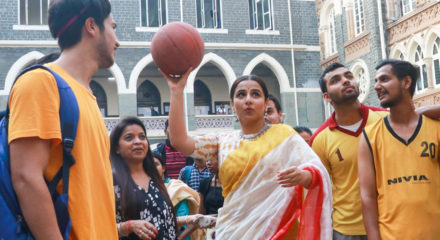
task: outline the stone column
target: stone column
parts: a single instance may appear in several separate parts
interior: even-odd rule
[[[123,118],[126,116],[137,116],[137,101],[136,94],[131,93],[129,94],[118,94],[119,116],[121,120]]]
[[[188,92],[184,91],[186,92],[184,93],[186,97],[184,99],[184,108],[185,120],[188,127],[188,131],[193,131],[197,129],[196,122],[195,114],[194,99],[194,93],[192,92]]]
[[[425,57],[423,60],[426,66],[427,72],[428,89],[433,89],[435,85],[433,77],[433,70],[434,72],[433,65],[433,58],[431,57]]]
[[[284,115],[283,119],[284,123],[288,124],[292,126],[296,126],[297,124],[297,119],[295,105],[296,98],[295,97],[295,93],[293,92],[281,92],[280,94],[280,98],[282,110]]]
[[[323,39],[321,49],[323,57],[323,59],[325,59],[330,56],[331,49],[330,44],[331,39],[330,38],[329,27],[328,23],[323,24],[319,29],[320,34]]]
[[[347,17],[346,22],[347,20],[347,24],[348,40],[350,40],[355,37],[355,29],[354,12],[354,6],[353,1],[345,1],[343,7],[345,8],[345,12]]]
[[[322,98],[322,92],[298,92],[297,95],[298,107],[298,111],[299,125],[304,125],[310,128],[316,128],[320,126],[324,122],[325,118],[324,110],[325,110]]]

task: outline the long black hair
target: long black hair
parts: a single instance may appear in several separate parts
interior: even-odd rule
[[[121,155],[117,153],[119,146],[119,141],[124,130],[129,126],[134,124],[140,126],[146,135],[146,130],[144,125],[140,119],[136,117],[127,117],[120,121],[112,131],[110,137],[110,142],[111,146],[110,151],[110,158],[112,167],[114,182],[121,187],[121,200],[120,205],[121,209],[121,217],[123,221],[134,219],[139,219],[139,212],[137,208],[138,204],[136,201],[136,194],[131,190],[135,188],[135,183],[131,176],[129,166],[121,156]],[[154,163],[153,154],[148,143],[148,151],[143,163],[143,168],[145,172],[157,185],[161,194],[165,197],[167,204],[172,208],[176,229],[177,230],[176,214],[174,208],[162,179],[158,172]]]

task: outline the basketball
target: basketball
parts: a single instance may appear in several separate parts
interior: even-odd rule
[[[186,72],[186,70],[190,67],[196,68],[202,60],[204,55],[204,43],[202,37],[196,29],[187,23],[177,22],[173,22],[162,26],[154,36],[151,43],[151,53],[154,61],[159,68],[165,73],[171,76],[179,76]]]

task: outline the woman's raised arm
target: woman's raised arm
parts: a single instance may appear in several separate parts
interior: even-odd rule
[[[193,153],[195,146],[194,139],[188,136],[186,129],[184,117],[184,113],[183,98],[184,100],[183,92],[189,75],[194,68],[190,68],[180,77],[172,77],[167,74],[163,72],[159,69],[163,76],[166,80],[168,84],[170,91],[170,99],[169,122],[169,138],[173,147],[177,150],[185,155],[189,155]]]

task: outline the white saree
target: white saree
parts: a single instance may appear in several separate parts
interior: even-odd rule
[[[239,133],[210,135],[196,138],[196,149],[192,156],[203,158],[218,157],[220,168],[219,176],[223,186],[224,206],[219,211],[216,228],[216,239],[282,239],[290,229],[297,218],[301,218],[298,235],[298,239],[331,239],[332,234],[331,219],[331,183],[328,173],[317,156],[299,135],[290,126],[279,124],[273,126],[255,140],[241,140]],[[313,179],[304,204],[302,204],[302,185],[290,188],[282,188],[276,181],[277,172],[293,166],[312,171]]]

